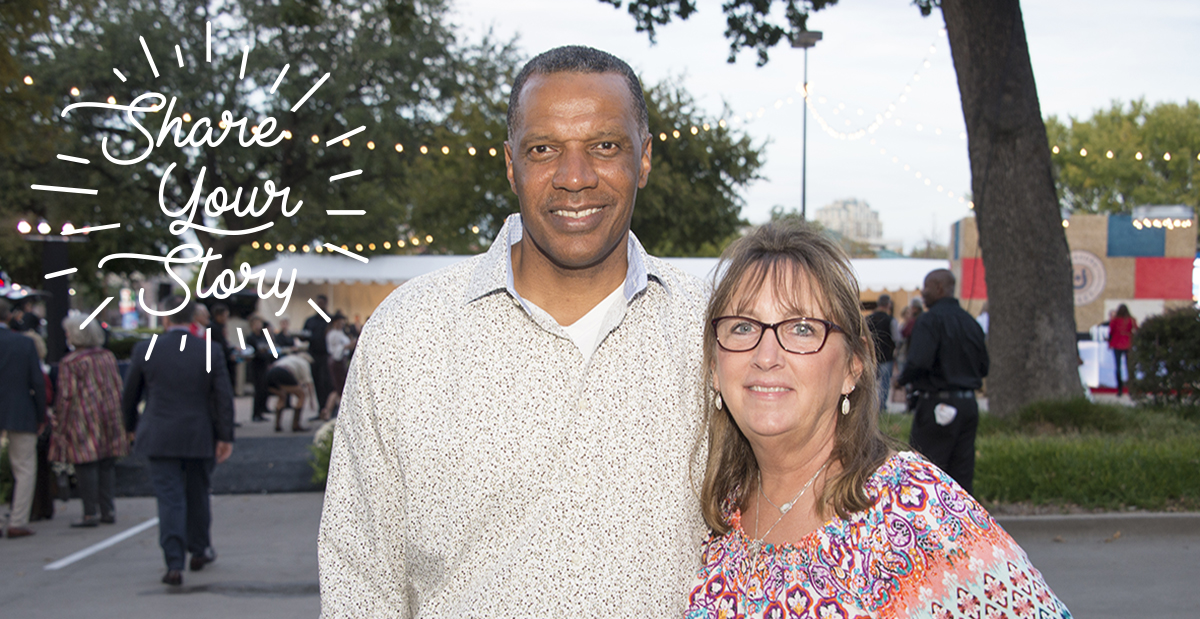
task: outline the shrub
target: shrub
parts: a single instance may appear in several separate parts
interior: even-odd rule
[[[1159,405],[1171,405],[1188,408],[1200,406],[1200,320],[1200,308],[1193,306],[1173,310],[1147,319],[1133,337],[1130,358],[1131,375],[1130,392],[1137,399]]]
[[[1113,509],[1134,506],[1145,509],[1161,509],[1172,502],[1194,503],[1200,496],[1200,455],[1196,453],[1194,436],[1155,440],[1129,437],[1077,436],[1067,440],[1060,437],[998,435],[979,438],[975,482],[976,497],[988,502],[1074,503],[1085,507]]]
[[[310,465],[313,470],[312,483],[324,486],[327,480],[332,448],[334,430],[336,426],[336,418],[324,424],[315,432],[313,443],[309,448],[313,456]]]
[[[1108,434],[1122,433],[1135,427],[1136,422],[1128,408],[1095,403],[1082,397],[1070,400],[1046,401],[1035,402],[1019,410],[1014,422],[1018,431],[1037,433],[1049,427],[1066,432],[1083,432],[1092,431]]]

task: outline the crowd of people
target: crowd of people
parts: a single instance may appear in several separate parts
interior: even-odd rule
[[[71,312],[62,322],[68,350],[56,364],[46,364],[45,323],[34,304],[23,299],[14,305],[0,297],[0,430],[5,432],[13,477],[13,499],[3,534],[12,539],[35,535],[28,522],[54,517],[54,498],[70,499],[72,479],[82,505],[82,516],[69,525],[78,529],[116,523],[116,460],[133,453],[143,457],[158,503],[160,540],[168,570],[162,581],[170,585],[181,584],[186,555],[191,553],[190,568],[197,571],[216,558],[208,533],[211,520],[208,498],[212,468],[233,453],[233,378],[238,363],[246,363],[248,382],[254,385],[254,419],[263,421],[270,396],[275,396],[275,430],[281,432],[285,408],[293,407],[291,430],[307,431],[301,420],[306,400],[318,393],[314,376],[322,374],[306,348],[317,337],[326,351],[323,375],[330,378],[320,419],[335,416],[341,388],[357,337],[357,329],[346,325],[345,316],[336,311],[327,329],[318,315],[319,332],[290,333],[286,317],[275,332],[260,317],[250,316],[245,350],[232,344],[229,307],[219,302],[209,306],[173,297],[162,301],[161,308],[181,308],[163,317],[163,334],[135,345],[123,376],[113,352],[104,347],[109,334],[85,312]],[[210,373],[205,370],[205,336],[211,337],[212,356],[219,361]]]

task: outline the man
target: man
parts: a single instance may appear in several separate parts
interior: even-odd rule
[[[33,340],[15,332],[9,327],[10,305],[7,299],[0,298],[0,430],[7,434],[9,443],[8,452],[14,483],[12,507],[6,533],[11,540],[36,533],[27,527],[33,502],[37,470],[37,437],[46,422],[46,384],[35,345]]]
[[[317,398],[318,406],[327,401],[332,390],[332,382],[328,365],[328,352],[326,339],[327,321],[319,313],[315,313],[304,322],[301,338],[307,338],[309,344],[307,351],[313,360],[311,366]],[[313,302],[321,311],[328,315],[328,301],[326,295],[318,295]]]
[[[268,411],[267,404],[269,393],[267,382],[267,376],[268,368],[274,359],[268,340],[263,331],[265,323],[259,316],[251,316],[249,323],[249,332],[244,338],[247,346],[254,351],[249,361],[248,379],[252,382],[254,390],[252,413],[252,422],[266,422],[265,416]]]
[[[892,301],[890,295],[883,294],[877,299],[876,311],[867,317],[867,326],[873,335],[875,342],[878,371],[878,384],[880,413],[886,413],[891,390],[891,385],[894,367],[896,346],[900,339],[900,331],[898,322],[892,315]]]
[[[231,385],[236,385],[237,350],[229,344],[228,324],[230,317],[230,310],[228,306],[222,303],[215,303],[211,310],[211,325],[207,328],[211,328],[211,338],[213,342],[218,344],[225,352],[224,360]],[[205,329],[201,328],[197,335],[203,338]]]
[[[200,337],[204,337],[206,329],[210,327],[211,319],[211,315],[207,307],[204,304],[196,303],[192,321],[189,325],[189,331],[195,336]]]
[[[276,345],[280,353],[288,352],[292,352],[295,345],[295,336],[290,333],[290,320],[285,317],[280,319],[278,332],[274,336]]]
[[[922,293],[927,309],[918,318],[912,331],[907,359],[898,382],[903,385],[912,384],[918,398],[910,433],[909,443],[952,477],[968,492],[972,491],[975,457],[975,439],[978,422],[978,408],[975,395],[988,371],[989,361],[982,329],[953,296],[956,282],[951,271],[940,269],[929,273],[925,279]]]
[[[505,151],[508,179],[520,202],[520,213],[509,216],[489,252],[404,284],[368,320],[351,366],[334,444],[319,541],[323,617],[580,616],[634,608],[640,617],[680,617],[704,532],[690,469],[701,427],[701,341],[707,291],[699,281],[646,254],[629,227],[637,191],[646,184],[651,164],[651,142],[642,87],[627,64],[606,53],[584,47],[564,47],[541,54],[521,69],[511,90]]]
[[[197,572],[217,557],[211,543],[210,477],[214,466],[226,460],[232,452],[234,410],[232,391],[221,347],[191,335],[188,329],[196,305],[190,302],[173,315],[163,316],[165,333],[150,342],[143,341],[134,346],[126,377],[122,404],[126,429],[134,446],[133,453],[147,458],[149,476],[157,500],[160,540],[167,568],[162,583],[175,586],[182,584],[182,572],[187,551],[191,553],[190,569]],[[170,297],[162,305],[163,309],[181,306],[182,298]],[[144,399],[147,404],[139,416],[138,405]],[[154,350],[147,361],[147,350],[152,344]],[[211,373],[205,368],[211,361]]]

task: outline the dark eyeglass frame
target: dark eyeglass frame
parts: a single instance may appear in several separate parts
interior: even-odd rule
[[[824,347],[828,340],[829,335],[834,332],[847,333],[844,329],[832,322],[822,319],[810,317],[800,317],[792,318],[772,324],[768,324],[744,316],[728,315],[713,319],[711,323],[714,331],[714,338],[718,346],[725,351],[735,353],[748,352],[756,349],[761,343],[762,338],[768,329],[774,332],[777,342],[783,350],[792,354],[804,355],[819,353]],[[779,336],[779,327],[799,321],[803,321],[819,323],[826,327],[823,340],[815,350],[803,352],[799,352],[788,349]],[[759,335],[753,346],[740,350],[731,349],[723,344],[717,334],[718,330],[718,325],[722,320],[736,319],[755,324],[760,328]]]

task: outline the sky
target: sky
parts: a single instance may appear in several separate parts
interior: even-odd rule
[[[884,239],[902,241],[907,251],[930,240],[945,245],[951,223],[971,214],[963,196],[970,191],[970,173],[959,93],[940,10],[926,19],[906,0],[844,0],[836,6],[810,15],[808,29],[822,31],[825,38],[807,53],[813,110],[808,116],[807,209],[809,214],[837,199],[865,200],[881,217]],[[583,44],[606,50],[629,62],[648,86],[670,78],[680,80],[712,122],[724,118],[765,148],[764,178],[745,189],[743,217],[754,224],[766,221],[773,206],[799,210],[801,199],[803,50],[776,46],[766,67],[756,68],[754,52],[742,52],[736,64],[726,64],[729,46],[724,36],[724,17],[718,0],[699,0],[696,15],[659,28],[654,46],[625,11],[594,0],[456,0],[452,19],[467,38],[478,38],[490,30],[503,40],[516,36],[526,57],[559,45]],[[1087,119],[1097,110],[1141,97],[1151,104],[1200,99],[1200,36],[1200,2],[1186,0],[1040,0],[1021,3],[1043,117]],[[891,110],[891,116],[860,140],[847,137]],[[725,104],[738,119],[722,114]]]

